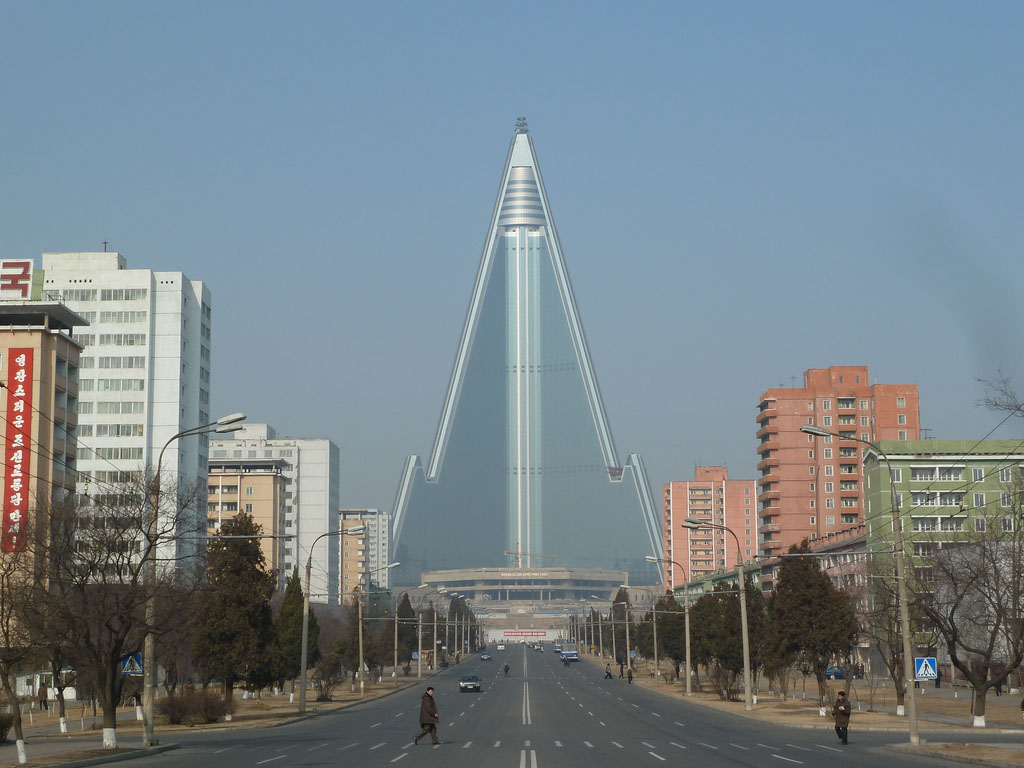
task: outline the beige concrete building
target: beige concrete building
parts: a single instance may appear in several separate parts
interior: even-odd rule
[[[33,535],[46,535],[49,503],[73,497],[75,490],[77,450],[77,414],[79,355],[83,347],[70,336],[72,327],[88,325],[85,319],[58,302],[8,300],[5,291],[0,291],[0,410],[3,415],[4,462],[0,462],[4,490],[0,549],[6,553],[25,549]]]
[[[224,522],[233,518],[240,512],[251,515],[266,536],[280,537],[284,529],[285,507],[288,479],[284,472],[288,464],[284,459],[265,458],[261,459],[212,459],[209,463],[207,520],[209,536],[216,534]],[[261,546],[267,565],[277,573],[279,590],[283,588],[290,574],[283,571],[285,539],[279,538],[263,538]]]
[[[350,535],[342,532],[340,546],[340,575],[341,599],[343,603],[351,599],[352,595],[356,590],[365,591],[369,581],[367,576],[368,566],[368,535]],[[347,531],[365,526],[364,520],[359,516],[346,517],[342,514],[340,522],[341,531]]]

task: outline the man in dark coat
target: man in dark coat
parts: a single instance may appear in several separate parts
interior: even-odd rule
[[[439,715],[433,697],[434,688],[432,686],[427,688],[426,692],[421,699],[420,724],[423,730],[414,738],[414,744],[418,744],[419,739],[430,733],[434,745],[439,744],[436,725]]]
[[[847,744],[848,730],[851,712],[851,706],[849,701],[847,700],[845,691],[839,691],[836,702],[833,707],[833,715],[835,719],[835,730],[842,744]]]

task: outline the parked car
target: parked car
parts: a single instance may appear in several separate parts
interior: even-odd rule
[[[477,692],[481,692],[481,681],[479,677],[475,675],[468,675],[463,677],[459,681],[459,688],[460,692],[469,692],[473,691]]]
[[[842,670],[835,666],[831,666],[826,669],[825,675],[827,679],[837,680],[841,680],[845,679],[845,677]]]
[[[492,656],[488,653],[482,653],[480,657],[481,661],[490,661],[492,660]]]

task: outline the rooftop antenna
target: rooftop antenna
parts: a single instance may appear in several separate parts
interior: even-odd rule
[[[104,252],[107,252],[108,241],[103,241],[103,244],[104,248],[103,247]]]
[[[515,130],[516,134],[528,134],[529,130],[527,124],[525,116],[518,116],[516,120],[516,125]]]

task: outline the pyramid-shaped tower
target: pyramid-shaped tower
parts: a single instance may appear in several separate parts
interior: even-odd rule
[[[645,555],[662,556],[659,520],[640,456],[631,453],[624,465],[618,459],[526,120],[520,118],[509,150],[429,463],[425,470],[417,454],[407,458],[396,499],[393,527],[397,567],[393,584],[418,584],[422,571],[509,565],[624,569],[642,583],[654,583],[662,570],[645,562]]]

